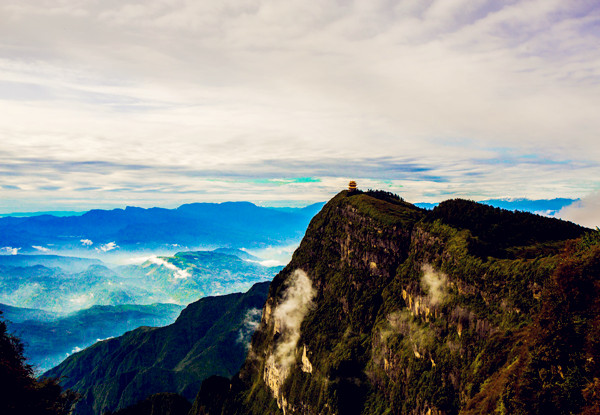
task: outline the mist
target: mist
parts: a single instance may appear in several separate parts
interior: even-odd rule
[[[245,315],[244,319],[242,323],[242,327],[239,329],[237,342],[243,344],[248,350],[251,345],[251,339],[254,332],[259,326],[262,314],[262,309],[256,308],[252,308],[247,311]]]
[[[288,286],[283,296],[283,301],[277,307],[274,312],[275,326],[280,328],[281,336],[274,353],[275,362],[280,366],[282,373],[286,373],[295,360],[295,352],[298,340],[300,336],[300,327],[302,322],[312,305],[315,294],[312,283],[307,274],[303,271],[298,269],[294,271],[288,281]]]
[[[447,281],[445,274],[435,271],[431,265],[425,264],[422,268],[423,274],[421,281],[421,287],[426,290],[431,304],[436,305],[443,301],[446,296],[445,289]]]

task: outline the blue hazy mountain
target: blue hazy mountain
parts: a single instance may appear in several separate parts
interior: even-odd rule
[[[0,308],[7,323],[9,331],[17,335],[24,342],[26,354],[30,362],[40,373],[57,365],[69,355],[85,348],[99,340],[117,336],[141,326],[163,326],[173,322],[184,307],[183,305],[171,304],[96,306],[60,317],[55,314],[33,309],[13,307],[0,304]]]
[[[258,262],[262,260],[262,259],[242,250],[233,248],[218,248],[214,250],[212,250],[212,252],[224,254],[232,255],[244,260]]]
[[[534,213],[542,213],[551,215],[561,210],[562,208],[571,204],[579,199],[558,198],[552,199],[533,200],[522,198],[518,199],[491,199],[480,202],[480,203],[499,208],[510,210],[516,210]]]
[[[83,215],[86,211],[39,211],[37,212],[16,212],[6,213],[0,214],[0,217],[28,217],[46,215],[50,215],[58,217],[73,216],[78,216]]]
[[[152,287],[153,292],[160,293],[171,301],[187,304],[204,296],[225,294],[238,291],[245,291],[256,283],[270,280],[283,268],[282,266],[268,267],[262,265],[253,260],[249,261],[232,254],[220,252],[216,251],[203,251],[181,252],[169,257],[154,257],[140,265],[120,267],[116,270],[130,281],[137,281],[147,287]],[[245,256],[242,250],[237,255]],[[228,252],[238,252],[234,250],[224,250]]]
[[[34,308],[57,313],[66,313],[89,307],[93,305],[144,304],[169,301],[159,301],[161,297],[136,281],[128,281],[114,271],[102,265],[92,265],[82,272],[71,273],[57,267],[47,267],[40,264],[26,267],[0,266],[0,303],[18,307]]]
[[[293,207],[268,207],[270,209],[283,212],[294,213],[298,213],[311,214],[314,216],[325,204],[325,202],[318,202],[301,208]]]
[[[13,323],[21,323],[28,320],[45,321],[50,321],[55,320],[61,316],[62,314],[39,309],[24,308],[12,306],[0,303],[0,311],[4,319]]]
[[[104,265],[99,259],[73,257],[69,256],[49,255],[44,255],[20,254],[18,255],[0,255],[0,267],[10,266],[15,267],[31,267],[37,265],[42,265],[49,268],[60,268],[66,272],[81,272],[86,270],[92,265]]]
[[[85,259],[65,257],[48,256],[49,262],[60,267],[35,264],[37,257],[42,259],[46,256],[17,255],[13,256],[0,256],[0,302],[14,307],[24,307],[65,314],[96,305],[171,303],[188,304],[204,296],[222,294],[248,290],[254,283],[271,280],[282,266],[269,267],[261,265],[258,258],[250,255],[243,251],[227,248],[223,250],[180,252],[172,256],[153,256],[141,264],[114,267],[92,260],[86,270],[75,272],[68,271],[61,267],[73,268],[87,263]],[[20,263],[24,266],[3,265],[2,261]],[[75,265],[69,265],[69,261],[74,261]]]
[[[0,304],[0,310],[9,324],[9,328],[24,340],[30,362],[45,371],[58,364],[71,353],[90,345],[97,340],[121,335],[127,331],[143,325],[160,326],[172,323],[183,306],[206,296],[246,291],[254,284],[272,279],[283,267],[269,267],[259,264],[260,259],[243,251],[229,248],[212,251],[180,252],[173,256],[153,257],[141,264],[109,268],[104,265],[93,264],[81,272],[69,273],[59,267],[47,267],[42,265],[20,266],[0,265]],[[56,264],[79,259],[47,256]],[[18,255],[5,258],[16,259],[34,257],[27,255]],[[27,264],[27,260],[16,263]]]
[[[91,250],[95,248],[107,250],[117,246],[124,250],[154,249],[163,246],[179,246],[191,248],[202,246],[261,247],[299,242],[310,220],[320,209],[323,204],[316,204],[301,208],[283,209],[260,207],[248,202],[227,202],[223,203],[200,203],[186,204],[174,209],[128,207],[124,209],[104,210],[92,210],[82,215],[61,217],[46,215],[27,217],[0,217],[0,247],[20,248],[19,254],[37,250],[86,249]],[[105,246],[112,242],[113,246]]]

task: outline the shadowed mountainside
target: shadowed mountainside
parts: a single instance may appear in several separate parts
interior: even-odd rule
[[[50,377],[62,377],[61,385],[82,394],[82,398],[75,407],[75,414],[99,414],[127,407],[155,393],[166,392],[178,393],[189,400],[193,399],[200,387],[202,380],[211,375],[231,376],[238,370],[246,354],[248,344],[267,294],[269,282],[255,284],[247,293],[238,293],[221,296],[203,298],[185,308],[175,323],[162,328],[141,327],[119,337],[99,342],[88,348],[67,358],[62,364],[44,374]]]

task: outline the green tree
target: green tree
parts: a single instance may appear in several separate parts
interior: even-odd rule
[[[0,413],[7,415],[27,415],[31,414],[42,415],[67,415],[78,396],[72,391],[63,391],[56,379],[48,379],[36,380],[33,369],[26,361],[23,344],[17,337],[7,332],[7,327],[4,321],[0,319],[0,386]]]

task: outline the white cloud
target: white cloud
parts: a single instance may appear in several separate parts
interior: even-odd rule
[[[595,192],[570,205],[563,208],[556,214],[556,216],[593,229],[600,226],[600,192]]]
[[[278,266],[285,265],[287,264],[279,260],[273,259],[272,260],[268,260],[258,261],[259,264],[266,267],[273,267]]]
[[[100,247],[95,249],[97,250],[95,251],[102,252],[108,252],[118,248],[120,247],[118,246],[115,241],[100,245]]]
[[[313,299],[316,293],[312,286],[312,282],[306,273],[299,269],[294,271],[287,281],[288,285],[283,296],[282,300],[276,307],[273,313],[275,324],[281,334],[277,342],[272,358],[285,378],[291,365],[294,363],[297,343],[300,337],[300,328],[301,324],[312,305]]]
[[[191,275],[188,270],[184,270],[177,267],[177,266],[158,257],[151,257],[147,260],[153,263],[162,266],[172,271],[174,271],[172,275],[174,279],[186,279],[192,276]]]
[[[92,303],[94,296],[93,292],[88,294],[82,294],[69,298],[69,301],[74,305],[81,308],[85,305],[88,305]]]
[[[51,249],[41,246],[33,246],[31,247],[39,251],[44,252],[49,252],[50,250]]]
[[[93,241],[92,241],[89,239],[81,239],[80,241],[83,246],[89,246],[93,245]]]
[[[348,176],[371,163],[382,167],[355,177],[367,181],[396,180],[409,199],[420,200],[447,195],[554,197],[558,195],[579,197],[593,189],[600,174],[600,148],[597,144],[600,53],[598,48],[600,9],[588,2],[463,0],[319,2],[260,0],[213,2],[162,1],[78,2],[50,7],[45,1],[7,1],[0,5],[3,23],[0,29],[0,110],[4,115],[0,131],[10,145],[0,145],[0,163],[10,171],[0,198],[0,209],[25,203],[41,205],[53,197],[56,203],[103,203],[117,205],[128,199],[140,204],[157,204],[157,198],[170,202],[184,198],[210,200],[261,200],[267,197],[314,201],[327,199]],[[230,175],[275,178],[314,174],[327,180],[320,184],[274,186],[226,181]],[[390,162],[416,162],[416,170],[396,169]],[[25,153],[35,169],[21,159]]]
[[[0,250],[0,255],[17,255],[19,250],[21,250],[21,248],[15,248],[8,246],[6,247],[1,247]]]
[[[174,271],[178,271],[179,269],[178,267],[171,263],[164,260],[164,259],[157,257],[153,256],[148,259],[150,262],[167,268]]]
[[[186,279],[192,276],[191,275],[187,270],[178,269],[173,275],[173,278],[178,279]]]
[[[141,264],[147,261],[151,261],[153,258],[157,258],[154,256],[143,256],[141,257],[133,257],[122,260],[122,263],[127,264]]]

